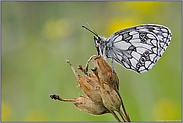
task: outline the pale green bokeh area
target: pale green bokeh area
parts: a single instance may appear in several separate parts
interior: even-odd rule
[[[181,64],[182,57],[181,53],[182,45],[182,33],[181,26],[182,13],[181,2],[104,2],[10,2],[1,2],[2,17],[1,24],[2,29],[1,48],[1,70],[2,68],[1,81],[1,121],[50,121],[63,122],[86,121],[90,122],[99,121],[114,122],[116,121],[111,114],[106,114],[99,116],[94,116],[79,110],[71,103],[60,102],[50,99],[49,94],[55,93],[66,99],[72,99],[82,93],[77,86],[76,79],[70,67],[65,60],[68,59],[76,70],[78,63],[84,66],[91,55],[97,54],[96,50],[94,46],[93,35],[81,27],[88,22],[99,35],[108,37],[113,33],[121,29],[141,24],[158,24],[168,26],[172,32],[172,39],[170,44],[163,56],[151,70],[145,73],[139,74],[125,69],[117,63],[113,63],[120,80],[120,93],[124,102],[127,111],[132,121],[148,121],[152,122],[161,121],[182,121],[182,89]],[[93,68],[92,62],[89,69]],[[106,61],[111,64],[110,60]]]

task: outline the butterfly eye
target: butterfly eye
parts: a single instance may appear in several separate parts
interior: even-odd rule
[[[94,36],[94,41],[96,45],[98,43],[98,39]]]
[[[95,42],[98,44],[100,44],[101,40],[101,38],[99,37],[95,38],[97,37],[94,37]]]

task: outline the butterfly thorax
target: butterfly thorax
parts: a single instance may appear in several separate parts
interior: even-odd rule
[[[97,36],[99,37],[94,37],[94,40],[97,47],[98,45],[99,49],[100,55],[104,56],[105,60],[107,58],[106,54],[107,42],[105,37]]]

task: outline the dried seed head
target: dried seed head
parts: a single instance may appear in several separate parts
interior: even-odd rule
[[[110,65],[100,56],[97,58],[96,58],[92,61],[95,67],[92,70],[93,72],[96,76],[100,85],[101,85],[100,90],[100,94],[101,94],[104,106],[111,111],[120,111],[120,107],[122,103],[121,104],[121,99],[120,95],[118,91],[119,87],[119,80],[117,75],[115,71],[113,71],[113,74],[111,78],[112,69]]]
[[[74,105],[79,109],[82,111],[95,115],[100,115],[105,113],[109,113],[110,111],[101,103],[97,103],[92,101],[90,98],[80,95],[81,96],[73,99],[62,99],[59,95],[55,94],[52,94],[49,96],[53,99],[66,102],[74,102]]]
[[[105,88],[104,90],[101,86],[100,90],[104,106],[111,111],[118,111],[119,113],[120,109],[121,103],[121,98],[119,94],[118,92],[117,94],[117,91],[111,87],[111,86],[106,83],[104,83],[104,88]]]
[[[82,111],[95,115],[100,115],[106,113],[112,113],[116,120],[120,122],[120,120],[114,112],[115,111],[117,111],[123,119],[124,122],[129,121],[131,121],[130,120],[124,108],[124,106],[120,95],[118,89],[119,91],[119,80],[117,75],[115,71],[113,69],[113,74],[111,77],[112,71],[112,69],[110,65],[100,56],[91,56],[86,65],[86,66],[84,70],[80,64],[77,68],[82,71],[85,75],[79,75],[73,67],[68,60],[66,60],[69,64],[71,67],[75,75],[78,80],[75,81],[79,83],[79,87],[87,97],[80,95],[81,96],[70,100],[63,99],[58,96],[59,95],[54,94],[50,95],[51,98],[57,100],[68,102],[73,102],[76,107]],[[88,68],[89,62],[92,60],[94,67],[92,70],[94,74],[88,73]],[[121,104],[123,109],[125,115],[121,112],[120,108]],[[92,58],[95,57],[94,61]]]
[[[120,96],[118,92],[119,80],[117,75],[115,71],[113,71],[113,75],[111,79],[110,76],[111,78],[112,69],[110,65],[101,57],[97,57],[99,58],[96,58],[92,61],[94,65],[94,69],[92,69],[94,75],[87,73],[87,69],[83,69],[81,65],[78,66],[78,70],[79,69],[86,74],[82,76],[77,73],[69,62],[68,62],[73,70],[74,73],[78,79],[78,81],[77,81],[80,85],[80,89],[94,102],[99,103],[103,103],[104,106],[111,111],[119,111],[120,109],[121,104],[121,100]],[[95,79],[90,76],[92,76],[96,75]],[[91,56],[90,60],[92,58]]]
[[[99,79],[100,77],[100,81],[105,82],[108,84],[117,91],[119,90],[119,80],[117,75],[115,71],[113,69],[113,74],[111,78],[112,70],[112,69],[110,65],[100,56],[97,58],[96,58],[92,61],[95,67],[92,71],[93,71],[96,76],[98,76]]]
[[[89,98],[84,96],[80,95],[80,97],[74,98],[75,103],[74,104],[76,107],[82,111],[95,115],[100,115],[105,113],[109,113],[109,110],[106,108],[105,108],[103,104],[94,102]]]
[[[102,103],[102,99],[99,91],[99,85],[97,80],[89,76],[85,75],[79,75],[70,63],[71,62],[67,61],[71,67],[74,73],[78,80],[76,82],[80,83],[79,84],[79,87],[85,95],[86,95],[93,101],[97,103]],[[80,68],[82,68],[81,65]]]

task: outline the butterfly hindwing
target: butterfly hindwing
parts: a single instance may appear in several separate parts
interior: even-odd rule
[[[141,25],[121,30],[113,34],[109,37],[106,40],[107,43],[105,53],[106,57],[114,59],[116,62],[123,66],[127,69],[130,69],[136,71],[137,73],[141,73],[150,70],[155,63],[156,65],[156,63],[168,46],[170,42],[171,38],[171,33],[169,29],[163,26],[159,25],[147,24],[149,25]]]

